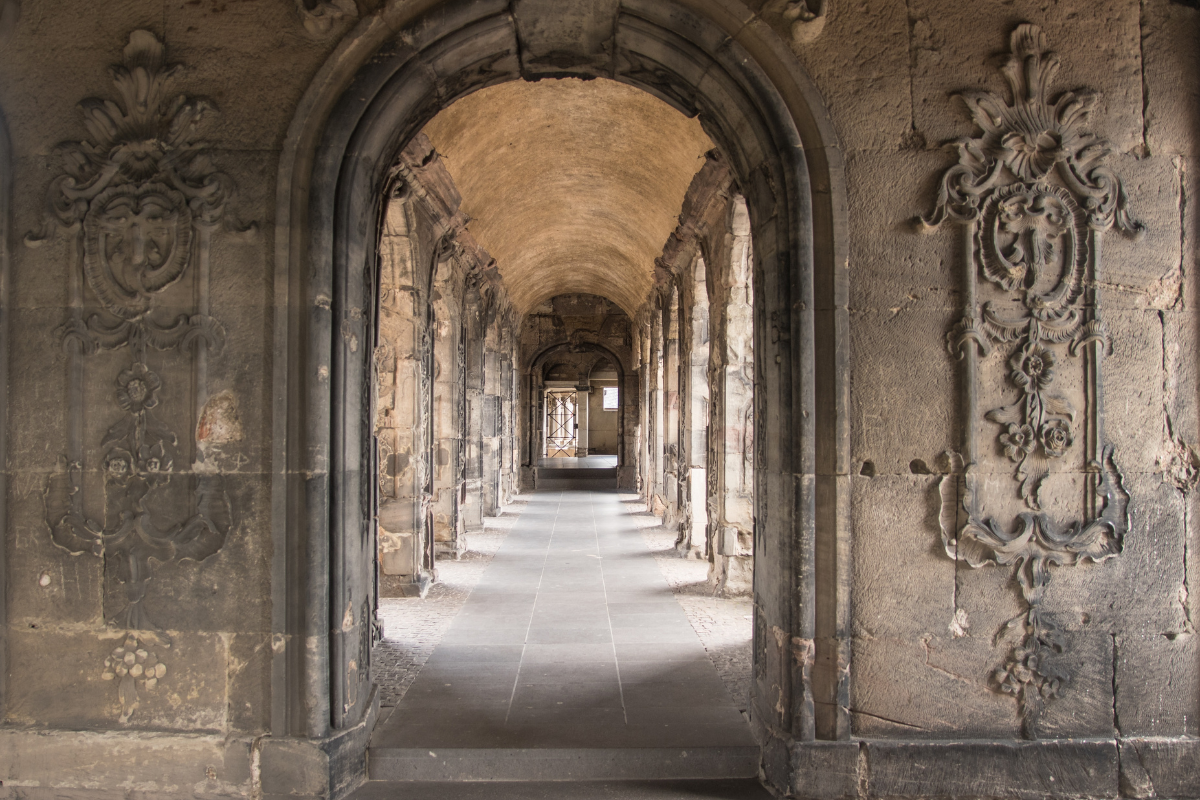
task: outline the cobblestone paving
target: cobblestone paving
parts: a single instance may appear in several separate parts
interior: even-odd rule
[[[379,615],[383,623],[383,639],[372,650],[375,679],[380,688],[381,706],[395,706],[404,695],[439,642],[511,529],[528,500],[517,498],[500,517],[486,518],[484,532],[467,535],[468,550],[457,560],[450,559],[437,561],[439,581],[433,585],[425,598],[380,598]]]
[[[397,705],[443,636],[528,501],[518,498],[501,517],[485,519],[485,530],[468,538],[468,550],[460,560],[438,561],[439,580],[424,599],[381,598],[379,614],[384,626],[384,638],[373,650],[373,662],[383,707]],[[751,679],[752,600],[748,597],[713,597],[707,582],[707,561],[677,558],[673,548],[675,533],[661,527],[659,518],[647,513],[645,505],[634,494],[621,497],[646,542],[735,703],[740,709],[747,710]]]
[[[736,705],[743,711],[748,710],[752,673],[752,600],[749,596],[715,597],[707,581],[708,561],[678,558],[674,549],[676,531],[661,528],[660,519],[646,512],[644,503],[634,495],[625,495],[622,499],[638,525],[664,576],[674,592]]]

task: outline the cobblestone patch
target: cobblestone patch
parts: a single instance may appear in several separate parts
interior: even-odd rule
[[[484,531],[467,536],[467,549],[458,560],[450,559],[437,561],[438,582],[433,585],[425,598],[380,598],[378,615],[383,624],[383,639],[371,650],[375,679],[380,688],[381,706],[394,706],[400,701],[443,636],[502,543],[528,500],[517,498],[500,517],[484,519]]]
[[[674,592],[736,705],[743,711],[748,710],[752,673],[752,600],[750,596],[722,597],[714,596],[707,580],[708,561],[679,558],[674,549],[676,531],[661,527],[660,519],[647,512],[645,504],[632,494],[622,498],[633,517],[664,576]]]

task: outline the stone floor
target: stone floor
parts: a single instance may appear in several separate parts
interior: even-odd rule
[[[674,781],[540,782],[417,783],[369,782],[354,793],[351,800],[495,800],[771,800],[772,796],[756,779],[739,780]]]
[[[384,638],[372,652],[383,707],[394,706],[407,690],[449,626],[530,498],[523,494],[498,517],[485,519],[485,531],[469,536],[468,549],[459,560],[438,561],[438,580],[425,599],[382,598],[378,614],[384,623]],[[649,514],[643,501],[633,494],[619,495],[632,524],[640,528],[645,542],[692,625],[737,707],[747,710],[751,678],[752,600],[748,597],[714,597],[707,581],[707,562],[679,558],[673,548],[675,532],[660,526],[660,519]]]
[[[636,512],[643,509],[615,492],[585,490],[566,480],[561,490],[543,489],[532,495],[506,535],[487,563],[487,554],[441,567],[445,586],[433,601],[385,601],[385,636],[416,629],[412,643],[398,647],[384,642],[376,664],[389,665],[408,690],[384,693],[396,706],[378,725],[371,746],[372,777],[446,780],[525,776],[516,763],[533,751],[541,761],[530,777],[575,778],[713,777],[753,775],[758,753],[739,703],[732,698],[643,535]],[[402,608],[441,605],[440,610],[417,613]]]
[[[371,652],[382,707],[392,707],[402,698],[445,633],[514,524],[527,499],[523,497],[505,509],[506,513],[498,517],[485,519],[485,531],[469,535],[467,543],[468,549],[457,559],[438,561],[438,580],[430,589],[426,598],[381,598],[378,613],[383,625],[383,638]]]
[[[752,654],[751,647],[753,602],[750,596],[719,597],[713,595],[708,579],[708,561],[680,558],[674,548],[676,531],[660,527],[658,518],[643,512],[634,517],[635,523],[643,527],[642,534],[647,546],[654,555],[659,567],[692,625],[736,705],[743,711],[748,710],[752,675]],[[634,511],[644,508],[644,503],[632,496],[626,500]]]

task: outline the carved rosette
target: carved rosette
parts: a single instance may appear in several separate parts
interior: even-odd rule
[[[178,420],[182,412],[163,413],[160,398],[165,379],[149,365],[150,349],[169,355],[155,361],[167,365],[177,358],[193,367],[197,415],[206,398],[207,355],[221,350],[224,328],[207,314],[210,240],[221,221],[237,226],[225,209],[235,190],[231,179],[214,168],[209,151],[196,137],[214,109],[208,101],[169,92],[182,68],[165,62],[163,45],[151,32],[140,30],[131,33],[122,64],[110,68],[119,100],[85,99],[80,105],[91,139],[57,146],[64,172],[50,184],[46,225],[25,238],[30,247],[41,245],[58,228],[74,238],[69,317],[60,331],[69,371],[67,450],[47,483],[46,518],[54,544],[72,555],[90,553],[103,558],[106,575],[124,586],[125,604],[105,621],[125,643],[105,659],[104,679],[117,681],[124,724],[138,706],[138,689],[152,689],[167,671],[148,646],[171,647],[171,639],[150,620],[144,602],[154,563],[208,559],[221,549],[232,527],[233,511],[220,475],[194,440],[182,446],[177,432],[160,415]],[[118,416],[98,442],[83,442],[85,395],[85,357],[128,347],[130,362],[115,375],[112,397]],[[187,276],[193,278],[195,312],[170,317],[159,312],[160,297]],[[104,508],[90,511],[86,495],[89,463],[99,467]],[[170,303],[178,309],[182,295],[177,290]]]
[[[949,220],[959,223],[963,235],[964,303],[961,320],[946,334],[949,352],[963,362],[963,455],[951,454],[952,473],[942,480],[941,538],[947,555],[970,566],[1011,565],[1027,609],[1000,632],[1021,628],[1024,634],[992,676],[993,687],[1018,699],[1025,736],[1035,738],[1044,703],[1063,694],[1072,679],[1062,657],[1070,642],[1041,605],[1052,565],[1071,566],[1086,560],[1099,562],[1118,555],[1129,527],[1128,496],[1103,431],[1102,373],[1104,356],[1111,346],[1103,327],[1100,288],[1102,236],[1110,227],[1135,236],[1142,228],[1130,218],[1121,181],[1104,163],[1110,147],[1082,128],[1099,97],[1091,91],[1065,92],[1050,100],[1048,91],[1060,64],[1039,28],[1025,23],[1011,35],[1011,55],[1002,70],[1011,90],[1011,102],[985,90],[961,95],[982,135],[950,143],[959,160],[943,174],[936,209],[920,223],[929,231]],[[991,460],[1011,463],[1014,498],[1024,507],[1008,526],[983,513],[983,499],[975,475],[985,455],[976,440],[979,417],[993,424]],[[1058,522],[1044,507],[1043,488],[1053,475],[1072,476],[1072,463],[1084,479],[1080,513],[1070,522]],[[981,413],[978,404],[984,379],[998,362],[984,359],[999,347],[1007,402]],[[1076,403],[1059,385],[1068,375],[1077,374],[1083,403]],[[992,298],[979,303],[981,290]]]

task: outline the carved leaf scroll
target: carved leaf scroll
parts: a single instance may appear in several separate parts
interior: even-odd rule
[[[1042,606],[1051,566],[1072,566],[1086,560],[1100,562],[1118,555],[1129,527],[1128,498],[1110,446],[1103,442],[1102,362],[1109,343],[1101,317],[1099,236],[1112,227],[1134,236],[1142,229],[1129,215],[1126,195],[1118,177],[1104,164],[1109,145],[1082,129],[1099,95],[1083,89],[1050,98],[1050,88],[1060,64],[1037,26],[1024,24],[1011,33],[1011,55],[1002,69],[1012,100],[984,90],[961,95],[981,134],[949,144],[959,161],[943,174],[935,210],[920,222],[929,231],[950,219],[961,224],[968,242],[963,317],[947,334],[948,350],[966,363],[964,451],[975,455],[975,389],[981,368],[977,357],[1003,347],[1005,378],[1017,396],[981,415],[995,426],[995,449],[1015,465],[1012,478],[1025,509],[1007,526],[983,514],[972,461],[952,457],[952,473],[942,480],[941,536],[947,555],[970,566],[1010,565],[1027,609],[1000,632],[1022,626],[1024,634],[992,676],[993,687],[1018,699],[1025,735],[1034,739],[1044,704],[1065,692],[1072,677],[1060,658],[1070,643]],[[1076,522],[1059,523],[1043,506],[1042,488],[1058,463],[1076,453],[1082,442],[1084,452],[1085,512]],[[1074,368],[1083,373],[1086,408],[1080,409],[1057,387],[1057,378]],[[1005,300],[976,303],[976,280],[981,274]]]

